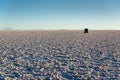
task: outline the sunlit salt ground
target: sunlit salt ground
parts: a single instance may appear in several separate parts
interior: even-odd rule
[[[90,31],[89,34],[84,34],[83,31],[0,31],[0,80],[30,80],[82,80],[120,80],[120,31]]]

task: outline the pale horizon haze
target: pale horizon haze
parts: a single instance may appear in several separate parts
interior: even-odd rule
[[[86,27],[92,30],[120,30],[120,0],[0,0],[0,30],[80,30],[86,28]]]

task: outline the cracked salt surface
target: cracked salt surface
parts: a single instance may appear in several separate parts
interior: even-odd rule
[[[105,79],[114,80],[119,80],[120,78],[120,31],[90,31],[89,34],[85,34],[81,31],[1,31],[0,34],[0,80],[14,79],[15,80],[32,80],[36,79],[41,80],[71,80],[107,80]]]

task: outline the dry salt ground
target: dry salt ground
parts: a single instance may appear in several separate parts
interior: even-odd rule
[[[0,80],[120,80],[120,31],[90,31],[89,34],[84,34],[83,31],[0,31]]]

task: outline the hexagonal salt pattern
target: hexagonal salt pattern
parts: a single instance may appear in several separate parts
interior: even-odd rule
[[[120,78],[120,31],[91,31],[87,34],[84,34],[83,31],[0,31],[0,80],[119,80]]]

